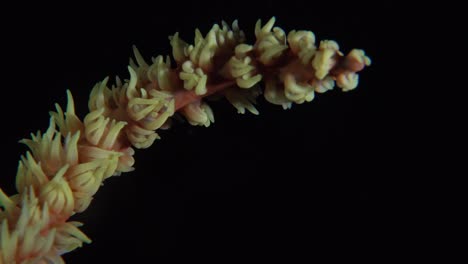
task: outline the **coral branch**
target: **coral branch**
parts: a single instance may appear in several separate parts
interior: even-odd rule
[[[169,38],[176,64],[173,68],[170,58],[159,56],[146,63],[139,51],[134,47],[136,64],[132,59],[128,68],[130,79],[123,82],[117,77],[113,87],[108,87],[109,77],[98,83],[92,89],[88,104],[89,112],[82,120],[76,116],[72,94],[67,90],[68,102],[65,113],[58,104],[51,116],[49,127],[45,133],[31,134],[31,138],[22,140],[30,149],[19,161],[16,184],[17,194],[8,197],[0,188],[0,263],[63,263],[61,255],[92,241],[79,230],[81,223],[69,221],[70,217],[87,209],[103,181],[109,177],[134,170],[134,148],[149,148],[159,137],[155,130],[170,127],[172,116],[177,112],[184,116],[190,124],[208,126],[214,122],[214,115],[210,106],[203,100],[207,97],[225,97],[241,113],[249,112],[259,114],[255,106],[257,97],[263,93],[268,102],[288,108],[294,103],[299,104],[312,101],[317,93],[322,93],[334,88],[335,84],[345,92],[356,88],[358,81],[357,73],[370,64],[370,60],[362,50],[353,50],[345,57],[335,41],[324,40],[316,47],[314,34],[309,31],[292,31],[287,34],[279,27],[274,27],[275,19],[271,18],[263,27],[260,20],[255,26],[256,41],[253,45],[245,44],[245,34],[240,30],[236,20],[230,28],[224,21],[221,25],[214,25],[205,37],[196,29],[194,44],[189,44],[180,38],[178,32]],[[263,91],[260,84],[262,80],[265,87]]]

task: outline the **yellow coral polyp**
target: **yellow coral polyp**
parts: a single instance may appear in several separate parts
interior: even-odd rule
[[[255,29],[255,35],[257,39],[255,46],[255,49],[258,54],[258,58],[261,63],[268,66],[275,65],[288,48],[286,44],[286,34],[282,29],[277,27],[273,27],[275,22],[275,18],[273,16],[262,28],[260,19],[256,24]]]
[[[88,104],[89,112],[82,121],[75,113],[74,101],[71,92],[67,90],[67,106],[65,111],[56,103],[56,112],[50,112],[50,125],[45,133],[38,132],[21,141],[30,149],[19,161],[16,179],[17,194],[9,196],[0,189],[0,263],[64,263],[61,255],[92,241],[78,228],[83,224],[68,220],[72,215],[85,211],[103,182],[109,177],[134,170],[134,148],[142,149],[150,147],[159,137],[157,130],[170,128],[173,115],[179,112],[192,125],[208,126],[214,122],[214,112],[204,97],[224,97],[241,113],[260,114],[255,106],[258,97],[262,94],[267,101],[287,109],[294,103],[310,102],[320,93],[333,89],[335,84],[344,91],[355,89],[359,82],[358,72],[372,63],[362,50],[354,49],[346,56],[340,51],[337,43],[331,40],[321,41],[317,49],[315,36],[311,31],[293,30],[288,33],[275,25],[274,17],[262,26],[260,19],[255,26],[256,41],[251,45],[245,42],[245,35],[235,20],[230,27],[226,22],[214,25],[205,36],[197,29],[193,44],[186,43],[177,33],[169,37],[176,66],[171,65],[170,57],[157,56],[147,63],[136,47],[132,47],[136,60],[131,59],[128,68],[130,79],[123,82],[116,76],[114,85],[108,88],[109,76],[96,84],[91,91]]]

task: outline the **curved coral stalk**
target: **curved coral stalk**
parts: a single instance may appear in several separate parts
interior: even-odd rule
[[[246,44],[244,35],[235,20],[231,27],[224,23],[213,26],[206,36],[196,29],[194,44],[189,44],[181,39],[177,33],[169,37],[176,65],[172,66],[169,57],[156,56],[149,65],[134,46],[136,63],[131,59],[129,69],[130,79],[123,82],[117,77],[115,85],[108,87],[109,77],[97,83],[91,92],[88,104],[89,112],[82,121],[75,113],[72,94],[67,90],[68,102],[65,113],[58,104],[55,112],[51,112],[50,126],[45,133],[38,132],[21,141],[31,149],[20,159],[16,181],[17,194],[8,197],[0,188],[0,263],[63,263],[61,255],[92,241],[79,230],[80,223],[68,220],[72,215],[85,211],[104,180],[114,175],[134,170],[134,148],[149,148],[159,137],[156,130],[169,128],[174,114],[179,113],[185,117],[190,124],[208,126],[215,121],[212,108],[204,101],[205,97],[224,97],[241,113],[249,112],[259,114],[255,106],[256,98],[263,93],[266,100],[287,109],[295,103],[311,102],[315,97],[315,93],[322,93],[334,88],[335,84],[345,92],[356,88],[358,81],[357,73],[370,64],[370,60],[362,50],[353,50],[345,57],[336,42],[328,40],[321,41],[317,49],[315,45],[315,35],[309,31],[292,31],[287,34],[279,27],[274,27],[275,19],[271,18],[263,27],[259,20],[255,27],[256,42],[252,45]],[[259,84],[262,80],[266,84],[263,92]]]

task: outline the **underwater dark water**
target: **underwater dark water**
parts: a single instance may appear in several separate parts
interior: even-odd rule
[[[336,90],[316,96],[313,102],[295,106],[286,111],[260,98],[258,106],[260,116],[237,114],[235,109],[224,100],[212,104],[216,121],[208,128],[191,126],[183,122],[176,123],[172,130],[160,132],[162,138],[149,149],[136,151],[136,171],[107,179],[87,211],[72,218],[84,223],[83,231],[93,240],[92,244],[65,255],[66,263],[147,263],[183,260],[215,260],[221,263],[233,259],[274,260],[280,258],[313,260],[318,255],[356,259],[368,258],[371,251],[383,257],[398,247],[400,230],[405,227],[405,212],[403,175],[410,172],[401,168],[410,162],[408,152],[394,153],[400,146],[398,139],[405,131],[404,125],[397,122],[396,115],[402,114],[395,104],[388,64],[395,55],[391,51],[397,41],[392,37],[401,25],[393,18],[398,7],[390,1],[370,5],[362,3],[334,4],[303,4],[299,2],[219,2],[209,4],[170,2],[148,6],[131,2],[100,8],[70,5],[59,10],[17,12],[24,24],[9,19],[4,50],[8,71],[3,96],[5,155],[1,186],[9,194],[14,193],[14,179],[18,158],[26,150],[16,141],[39,129],[44,130],[48,123],[48,111],[54,110],[54,102],[66,105],[66,88],[72,91],[79,116],[83,117],[87,110],[87,98],[93,85],[105,77],[118,75],[128,78],[126,68],[132,45],[136,45],[145,58],[171,52],[167,37],[178,31],[185,40],[191,42],[196,26],[205,34],[215,22],[238,20],[250,43],[254,41],[254,24],[259,17],[264,22],[276,15],[276,25],[287,31],[301,29],[313,31],[318,41],[326,39],[336,40],[345,54],[353,48],[364,49],[374,64],[360,73],[360,84],[356,90],[346,93]]]

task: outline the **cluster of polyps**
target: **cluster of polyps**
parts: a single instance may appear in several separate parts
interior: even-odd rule
[[[67,90],[68,104],[65,113],[58,104],[55,112],[51,112],[50,126],[45,133],[38,132],[23,141],[30,149],[20,160],[16,180],[17,195],[7,196],[0,188],[0,263],[63,263],[62,254],[81,246],[83,242],[90,243],[90,239],[79,230],[80,223],[67,220],[73,215],[86,209],[103,181],[110,176],[134,170],[133,148],[148,148],[159,137],[155,130],[170,128],[171,118],[176,113],[183,115],[191,124],[208,126],[214,122],[213,111],[205,101],[205,97],[225,97],[241,113],[249,112],[259,114],[254,105],[257,97],[263,93],[267,101],[288,108],[294,103],[311,102],[316,92],[321,93],[333,89],[335,83],[344,91],[353,90],[358,84],[358,72],[371,63],[362,50],[352,50],[346,57],[341,53],[336,42],[325,40],[316,47],[314,34],[309,31],[292,31],[287,34],[281,29],[273,26],[276,19],[272,18],[262,28],[260,20],[255,26],[256,41],[253,45],[245,44],[245,35],[239,28],[236,21],[230,27],[225,23],[214,25],[205,37],[196,29],[194,45],[187,44],[176,34],[170,38],[176,64],[173,68],[169,57],[156,56],[149,66],[134,47],[136,63],[131,59],[129,69],[130,79],[123,82],[117,77],[115,85],[108,87],[108,78],[97,84],[91,91],[89,102],[89,112],[82,121],[75,114],[74,103],[71,93]],[[262,81],[266,84],[264,92],[258,84]]]

